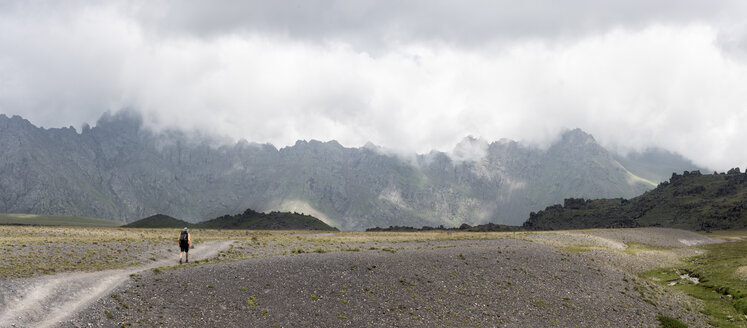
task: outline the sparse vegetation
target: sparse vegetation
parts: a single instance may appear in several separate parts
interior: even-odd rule
[[[674,318],[669,317],[662,315],[658,315],[657,318],[661,328],[686,328],[689,327],[685,324]]]
[[[669,248],[629,242],[617,249],[615,244],[606,244],[599,237],[589,236],[592,232],[551,232],[481,233],[432,231],[403,233],[395,232],[381,232],[373,233],[351,232],[322,234],[305,231],[262,231],[193,229],[193,238],[200,241],[215,240],[232,240],[231,247],[220,253],[219,258],[200,263],[209,263],[256,257],[266,257],[292,253],[367,252],[385,251],[395,253],[400,250],[404,252],[419,249],[438,249],[470,244],[469,240],[518,239],[529,241],[550,240],[562,235],[568,242],[555,245],[562,250],[576,247],[580,251],[609,251],[628,256],[669,251]],[[163,254],[174,255],[178,229],[139,229],[60,227],[0,227],[0,245],[0,260],[0,269],[10,273],[6,277],[20,276],[18,267],[33,268],[33,260],[59,253],[61,263],[65,263],[63,258],[81,258],[80,254],[103,263],[93,269],[116,267],[122,261],[99,257],[108,249],[119,252],[120,258],[139,262],[152,262],[151,258],[161,258]],[[702,284],[697,287],[722,299],[729,299],[734,312],[724,315],[717,325],[724,327],[738,326],[744,322],[738,311],[745,293],[744,280],[740,280],[737,269],[747,265],[742,254],[747,253],[747,243],[741,235],[712,235],[735,240],[730,243],[702,246],[709,253],[687,261],[682,268],[701,278]],[[461,275],[462,269],[454,269],[436,278],[419,275],[403,275],[392,281],[374,285],[334,288],[334,294],[302,294],[306,303],[310,299],[320,305],[332,302],[352,308],[360,305],[356,295],[364,294],[373,301],[385,298],[389,292],[406,293],[408,299],[419,302],[424,300],[422,288],[443,279],[448,280]],[[624,295],[668,315],[667,304],[639,286],[643,280],[635,280],[629,275],[614,279],[631,287],[614,295]],[[367,263],[347,264],[342,268],[354,270],[350,275],[371,274],[379,275],[386,267]],[[513,289],[511,276],[479,283],[480,276],[475,278],[482,289],[491,288],[501,291]],[[449,259],[474,266],[480,264],[482,258],[460,250],[451,254]],[[498,259],[498,264],[509,258],[520,259],[510,249],[498,248],[491,251]],[[560,305],[545,300],[534,303],[537,307],[548,308],[556,305],[568,308],[575,306],[573,301],[566,300]],[[412,306],[400,311],[404,318],[428,318],[421,310],[408,313]],[[223,284],[214,285],[214,280],[199,286],[212,293],[222,290]],[[79,270],[86,263],[82,261],[52,272]],[[477,291],[456,289],[443,292],[454,295],[468,295]],[[423,307],[450,302],[447,297],[439,297]],[[253,296],[245,301],[250,308],[259,307]],[[164,270],[178,270],[184,266],[153,269],[154,274]],[[661,276],[680,279],[675,272],[662,272]],[[529,271],[517,266],[517,275],[527,275]],[[247,294],[239,295],[235,302],[241,305]],[[561,260],[578,255],[562,252]],[[231,290],[245,292],[247,288],[237,285]],[[706,313],[716,313],[708,304],[704,303]],[[130,276],[135,283],[140,283],[140,274]],[[563,279],[561,274],[547,276],[555,280]],[[29,275],[46,273],[32,268]],[[585,240],[600,244],[584,244],[581,237]],[[120,308],[131,306],[121,301]],[[60,245],[69,245],[62,252]],[[387,259],[399,257],[386,254]],[[124,294],[111,299],[126,298]],[[322,257],[315,254],[303,257]],[[691,288],[677,285],[673,288]],[[17,254],[28,254],[19,258]],[[445,241],[437,244],[431,241]],[[274,316],[272,311],[266,317]]]
[[[156,317],[163,307],[146,293],[152,290],[177,294],[202,292],[206,299],[232,299],[226,309],[214,311],[243,311],[249,320],[261,320],[269,326],[278,322],[291,326],[276,309],[279,296],[296,307],[310,307],[304,313],[338,320],[336,313],[353,323],[361,323],[360,309],[378,306],[387,323],[407,321],[414,325],[428,325],[437,317],[445,326],[499,326],[506,323],[499,315],[495,294],[502,297],[519,294],[528,283],[534,291],[549,286],[568,285],[570,292],[551,298],[531,292],[524,306],[545,311],[539,325],[568,325],[568,318],[559,316],[560,311],[578,313],[590,305],[589,300],[573,292],[588,290],[603,294],[598,300],[617,299],[613,316],[624,314],[635,316],[631,308],[646,311],[648,325],[656,324],[655,313],[697,326],[704,322],[698,302],[689,303],[687,312],[662,292],[666,287],[656,286],[654,291],[646,279],[634,279],[635,274],[611,270],[612,263],[598,263],[601,253],[623,257],[658,256],[671,249],[661,246],[651,246],[637,240],[621,242],[598,231],[528,232],[514,233],[467,233],[435,231],[403,233],[391,232],[364,233],[350,232],[323,234],[304,231],[285,231],[207,230],[193,229],[193,237],[202,240],[230,240],[216,258],[201,263],[211,263],[256,257],[271,257],[299,252],[306,255],[269,258],[218,266],[219,270],[237,270],[216,281],[212,267],[176,265],[158,268],[165,273],[156,276],[149,271],[131,277],[132,293],[117,291],[118,298],[106,297],[118,323]],[[311,276],[335,272],[332,279],[322,286],[304,284],[289,290],[287,285],[295,282],[277,279],[273,273],[247,279],[242,273],[248,264],[271,263],[283,272],[302,272]],[[101,234],[113,232],[115,236],[123,231],[161,238],[174,249],[178,229],[100,229]],[[289,263],[306,263],[316,260],[336,264],[304,271],[308,266],[297,267],[302,271],[281,269]],[[602,289],[586,288],[575,278],[579,276],[609,279]],[[411,267],[408,260],[402,261],[406,253],[430,254],[429,262]],[[164,286],[176,276],[186,277],[199,272],[202,280],[179,283],[174,288]],[[563,247],[582,245],[590,252],[570,253]],[[544,256],[551,253],[538,270],[536,256],[526,257],[531,254]],[[621,231],[627,236],[640,236],[640,231]],[[252,294],[264,294],[262,305]],[[151,255],[160,258],[149,251],[143,259],[149,262]],[[617,236],[617,231],[600,231]],[[326,254],[312,254],[322,248]],[[693,232],[682,232],[695,237],[700,237]],[[391,250],[397,253],[393,255],[383,253]],[[95,239],[100,243],[107,243],[105,239]],[[346,261],[334,262],[339,257]]]
[[[731,242],[700,246],[708,251],[702,255],[686,259],[685,264],[676,268],[662,268],[647,272],[644,276],[650,278],[663,284],[683,291],[689,295],[702,300],[704,307],[703,312],[711,318],[711,324],[717,327],[743,327],[747,322],[747,283],[736,273],[740,267],[747,265],[747,240],[741,238],[747,237],[747,231],[740,232],[725,232],[714,235],[726,238],[741,237]]]
[[[48,274],[73,271],[91,271],[132,266],[144,263],[154,256],[162,256],[169,250],[168,245],[173,245],[173,237],[168,238],[164,231],[135,231],[119,228],[34,226],[0,226],[0,277],[25,277],[40,274]]]
[[[405,233],[395,232],[379,232],[374,234],[362,232],[347,232],[322,235],[306,231],[261,231],[192,229],[194,242],[213,240],[235,240],[231,248],[221,252],[220,257],[224,260],[229,260],[261,256],[272,256],[286,253],[311,253],[320,248],[327,252],[349,251],[381,250],[394,253],[399,249],[422,248],[423,244],[410,244],[415,243],[433,241],[488,240],[492,239],[511,238],[531,240],[537,233],[533,232],[507,233],[496,232],[486,233],[452,232],[436,231]],[[178,229],[147,229],[32,227],[4,227],[17,233],[3,232],[0,225],[0,233],[15,239],[11,246],[19,248],[32,247],[38,242],[45,239],[48,244],[56,244],[62,240],[76,241],[76,245],[93,245],[104,246],[113,241],[124,243],[120,250],[124,253],[137,253],[132,249],[134,242],[143,241],[173,249]],[[455,247],[448,244],[440,244],[430,248]],[[148,260],[156,253],[146,252],[148,256],[142,259]],[[646,251],[654,249],[648,246],[639,250]],[[629,250],[638,250],[633,243]],[[7,238],[0,242],[12,241]]]

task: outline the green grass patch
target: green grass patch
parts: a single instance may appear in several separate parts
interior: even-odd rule
[[[597,246],[579,245],[569,245],[561,248],[562,249],[566,251],[571,252],[577,253],[591,251],[595,250],[606,249],[605,248]]]
[[[627,246],[623,252],[629,254],[634,255],[640,252],[647,251],[661,251],[670,250],[673,248],[669,247],[662,247],[645,244],[637,243],[627,243],[626,246]]]
[[[247,299],[247,304],[248,304],[250,308],[254,308],[258,303],[255,297],[251,295],[249,299]]]
[[[661,315],[660,315],[658,316],[657,317],[657,321],[658,319],[661,328],[687,328],[689,327],[685,324],[674,318],[669,317]]]
[[[740,240],[731,242],[702,246],[707,252],[702,255],[686,259],[684,266],[677,268],[663,268],[650,271],[644,274],[644,276],[668,286],[681,290],[687,294],[703,301],[703,313],[709,316],[710,324],[719,327],[745,327],[747,323],[747,281],[740,279],[736,271],[747,264],[747,240]],[[700,282],[696,284],[679,276],[686,273],[692,277],[697,277]]]

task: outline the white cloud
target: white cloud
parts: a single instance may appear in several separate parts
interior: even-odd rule
[[[468,136],[457,144],[449,154],[452,160],[456,162],[462,162],[477,161],[484,158],[488,153],[489,145],[487,141]]]
[[[298,139],[338,140],[346,146],[362,146],[368,141],[399,152],[447,151],[468,134],[490,141],[506,137],[540,145],[549,143],[564,129],[579,127],[592,134],[605,145],[624,151],[657,146],[681,153],[702,165],[719,169],[747,165],[747,156],[741,145],[747,134],[740,126],[747,121],[747,96],[742,87],[747,84],[747,65],[738,51],[742,33],[732,32],[728,39],[719,25],[688,18],[690,14],[658,23],[642,18],[615,28],[603,24],[587,30],[577,23],[572,27],[586,32],[570,37],[515,31],[495,36],[483,35],[466,45],[454,40],[472,30],[466,27],[443,35],[424,26],[400,26],[406,32],[382,47],[360,48],[357,39],[379,38],[375,43],[388,42],[386,35],[371,36],[371,26],[357,26],[350,35],[338,30],[343,23],[321,26],[312,37],[277,32],[282,28],[271,24],[238,28],[198,27],[213,32],[206,37],[170,20],[162,24],[176,24],[181,33],[164,33],[155,20],[141,18],[147,7],[112,4],[51,11],[17,10],[0,21],[0,112],[21,115],[42,126],[78,125],[95,120],[104,110],[131,107],[143,112],[147,123],[155,128],[184,128],[283,146],[292,144]],[[395,22],[408,21],[384,15]],[[544,29],[564,24],[556,21]],[[429,30],[431,37],[418,37]]]

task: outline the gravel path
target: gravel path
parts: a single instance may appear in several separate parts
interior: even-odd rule
[[[127,281],[130,275],[149,269],[177,264],[177,254],[173,253],[168,257],[147,264],[131,268],[93,272],[77,272],[20,279],[4,280],[0,281],[0,327],[49,327],[59,323],[87,307],[104,296],[120,284]],[[204,259],[216,256],[218,252],[229,247],[230,241],[212,241],[198,244],[194,250],[190,252],[192,260]]]
[[[695,301],[642,280],[586,255],[530,241],[511,239],[461,242],[460,243],[436,242],[423,243],[421,248],[393,251],[371,250],[287,255],[177,268],[158,272],[146,271],[129,279],[111,292],[111,296],[101,298],[83,311],[65,321],[63,327],[161,326],[216,327],[417,327],[657,327],[657,314],[674,317],[693,326],[708,326]]]

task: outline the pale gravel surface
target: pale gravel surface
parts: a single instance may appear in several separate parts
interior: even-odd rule
[[[557,247],[583,250],[583,254],[617,269],[632,274],[642,273],[660,267],[667,267],[681,265],[681,258],[696,256],[701,254],[705,251],[689,246],[712,244],[724,241],[689,231],[665,228],[633,228],[629,229],[597,229],[566,231],[550,231],[521,234],[519,238]],[[638,245],[645,245],[643,249],[637,249]]]
[[[696,256],[702,254],[704,250],[689,248],[674,248],[676,249],[644,251],[636,252],[635,254],[597,249],[584,252],[584,255],[606,264],[619,270],[633,274],[643,273],[661,267],[670,267],[682,265],[681,258]]]
[[[678,318],[694,327],[708,326],[693,300],[645,281],[605,263],[593,254],[572,252],[533,242],[511,239],[481,241],[445,242],[423,242],[418,246],[391,252],[376,250],[284,255],[213,264],[181,267],[156,273],[148,271],[127,281],[111,292],[115,297],[104,297],[65,323],[63,327],[165,326],[212,327],[310,327],[408,327],[412,326],[433,327],[657,327],[656,314]]]
[[[735,273],[736,277],[743,280],[747,280],[747,266],[742,266],[738,268]]]
[[[548,231],[519,234],[520,238],[555,246],[580,246],[597,247],[618,250],[625,250],[629,244],[642,244],[664,248],[685,247],[723,242],[723,240],[708,237],[694,232],[667,228],[631,228],[629,229],[598,229],[563,231]]]
[[[683,247],[718,243],[723,241],[690,231],[666,228],[633,228],[629,229],[619,229],[591,230],[585,233],[591,235],[626,243],[634,243],[643,244],[660,247]]]

